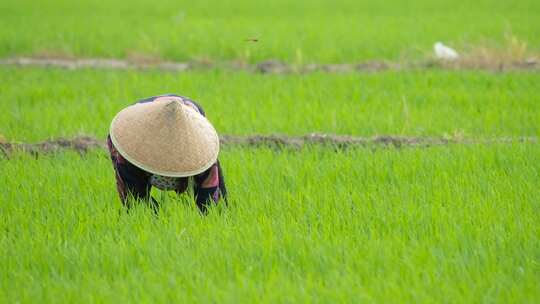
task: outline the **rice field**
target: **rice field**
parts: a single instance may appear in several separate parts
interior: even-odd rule
[[[539,73],[525,72],[494,73],[477,71],[456,72],[435,70],[431,71],[383,72],[371,74],[331,74],[317,73],[302,75],[263,75],[244,72],[235,73],[216,71],[181,73],[84,70],[68,71],[56,69],[29,68],[7,68],[0,71],[3,108],[9,110],[0,112],[3,136],[11,140],[32,142],[60,136],[87,134],[102,138],[106,136],[110,122],[116,112],[142,98],[164,93],[182,93],[200,102],[220,133],[241,135],[258,134],[277,134],[299,135],[315,132],[369,136],[380,134],[415,136],[441,136],[458,134],[467,137],[537,136],[540,132],[540,97],[538,93]]]
[[[540,120],[539,69],[500,70],[424,67],[368,72],[329,73],[325,72],[268,74],[215,67],[178,72],[152,70],[0,66],[0,303],[302,303],[540,303]],[[33,1],[0,1],[0,59],[27,56],[35,58],[98,58],[251,63],[275,59],[295,65],[314,63],[349,63],[369,61],[411,62],[432,59],[432,44],[441,39],[463,52],[483,51],[506,56],[504,60],[522,63],[540,52],[540,7],[538,1],[416,1],[412,2],[326,1],[194,1],[46,1],[38,5]],[[28,152],[4,149],[6,143],[36,143],[53,139],[90,136],[101,142],[106,137],[111,119],[120,110],[142,98],[167,93],[182,94],[200,102],[220,134],[239,136],[273,135],[296,136],[317,133],[360,137],[389,136],[417,139],[454,139],[447,144],[394,146],[375,144],[345,147],[313,144],[300,147],[224,144],[220,156],[229,193],[229,204],[210,207],[208,215],[200,215],[190,193],[181,196],[152,189],[152,196],[162,204],[158,216],[146,204],[137,204],[129,213],[120,206],[109,155],[102,149]]]
[[[502,302],[533,303],[538,299],[539,250],[540,154],[538,146],[460,146],[423,149],[358,149],[339,152],[318,148],[300,151],[260,149],[227,149],[221,153],[232,198],[228,209],[213,208],[208,216],[201,217],[188,197],[167,197],[159,216],[155,217],[150,209],[141,205],[129,214],[119,211],[109,160],[103,152],[82,156],[72,153],[35,158],[21,153],[1,162],[3,183],[7,190],[0,194],[3,218],[1,245],[5,258],[1,259],[3,302],[171,302],[235,302],[239,301],[284,302]]]
[[[274,58],[290,62],[352,62],[373,59],[386,59],[395,60],[420,58],[430,54],[434,41],[443,40],[461,49],[470,50],[478,46],[505,48],[510,40],[515,39],[525,42],[530,50],[538,53],[540,49],[539,23],[540,17],[540,2],[532,0],[431,1],[427,0],[379,2],[375,1],[329,0],[295,1],[278,0],[269,2],[241,0],[227,1],[170,1],[126,0],[108,1],[83,0],[75,2],[66,0],[51,0],[42,2],[38,5],[32,0],[8,0],[0,3],[0,56],[24,55],[132,58],[158,58],[174,60],[235,60],[253,62]]]

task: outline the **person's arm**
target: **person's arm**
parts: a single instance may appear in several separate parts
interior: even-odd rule
[[[109,136],[107,142],[115,173],[117,188],[121,201],[124,206],[129,207],[129,198],[132,197],[139,200],[148,200],[150,197],[150,190],[151,186],[149,182],[149,176],[145,171],[138,168],[123,158],[118,152],[112,143]]]
[[[226,190],[223,175],[223,173],[218,160],[214,165],[204,172],[194,177],[194,190],[195,200],[198,207],[201,211],[205,212],[208,205],[212,203],[218,203],[222,198],[226,202]]]

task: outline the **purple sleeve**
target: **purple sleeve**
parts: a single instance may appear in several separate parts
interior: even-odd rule
[[[196,202],[198,207],[203,211],[205,211],[208,205],[212,203],[218,203],[222,198],[226,202],[226,195],[227,195],[221,167],[218,160],[214,165],[204,172],[194,177],[194,193]]]

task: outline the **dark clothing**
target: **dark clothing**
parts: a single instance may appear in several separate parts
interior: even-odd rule
[[[153,174],[140,169],[123,158],[113,145],[109,136],[107,142],[116,177],[117,189],[123,204],[128,207],[129,195],[136,199],[147,200],[151,200],[153,206],[157,208],[157,203],[154,199],[150,197],[150,190],[152,186],[152,181],[157,179],[153,179]],[[213,202],[216,203],[222,198],[226,201],[227,194],[222,169],[218,161],[208,169],[197,175],[193,176],[193,187],[195,199],[197,205],[201,211],[205,211],[208,204]],[[152,102],[160,97],[169,96],[179,97],[184,104],[192,107],[205,117],[203,109],[198,104],[186,97],[170,94],[143,99],[136,103]],[[186,191],[189,177],[173,178],[175,186],[173,190],[179,194]]]

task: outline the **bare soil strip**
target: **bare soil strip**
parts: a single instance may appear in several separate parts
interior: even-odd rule
[[[220,136],[221,145],[227,146],[263,147],[300,149],[303,147],[313,145],[322,145],[339,149],[343,149],[356,146],[391,147],[397,148],[406,147],[425,147],[456,144],[463,144],[467,145],[480,144],[502,144],[525,143],[539,143],[538,138],[534,137],[503,137],[487,139],[474,139],[452,138],[418,137],[388,136],[360,137],[342,135],[319,134],[311,134],[302,136],[268,135],[239,136],[231,135],[224,135]],[[0,142],[0,150],[6,157],[14,151],[21,151],[30,153],[34,155],[58,152],[64,150],[72,150],[83,154],[93,149],[105,149],[106,145],[104,140],[88,136],[81,136],[70,139],[62,138],[49,140],[37,143],[16,143]]]
[[[255,73],[270,74],[310,73],[315,72],[338,73],[365,72],[377,72],[389,70],[415,70],[433,69],[466,70],[508,71],[517,70],[540,70],[540,60],[536,58],[522,59],[478,58],[465,58],[455,61],[443,61],[434,59],[405,63],[396,63],[385,61],[368,61],[363,63],[321,64],[316,63],[300,65],[291,64],[276,60],[263,61],[256,64],[250,64],[235,62],[214,63],[206,62],[177,62],[154,60],[130,60],[94,58],[90,59],[64,58],[19,57],[0,59],[0,66],[29,66],[63,68],[72,70],[85,68],[106,69],[153,69],[178,72],[194,70],[221,69],[237,71],[246,71]]]

